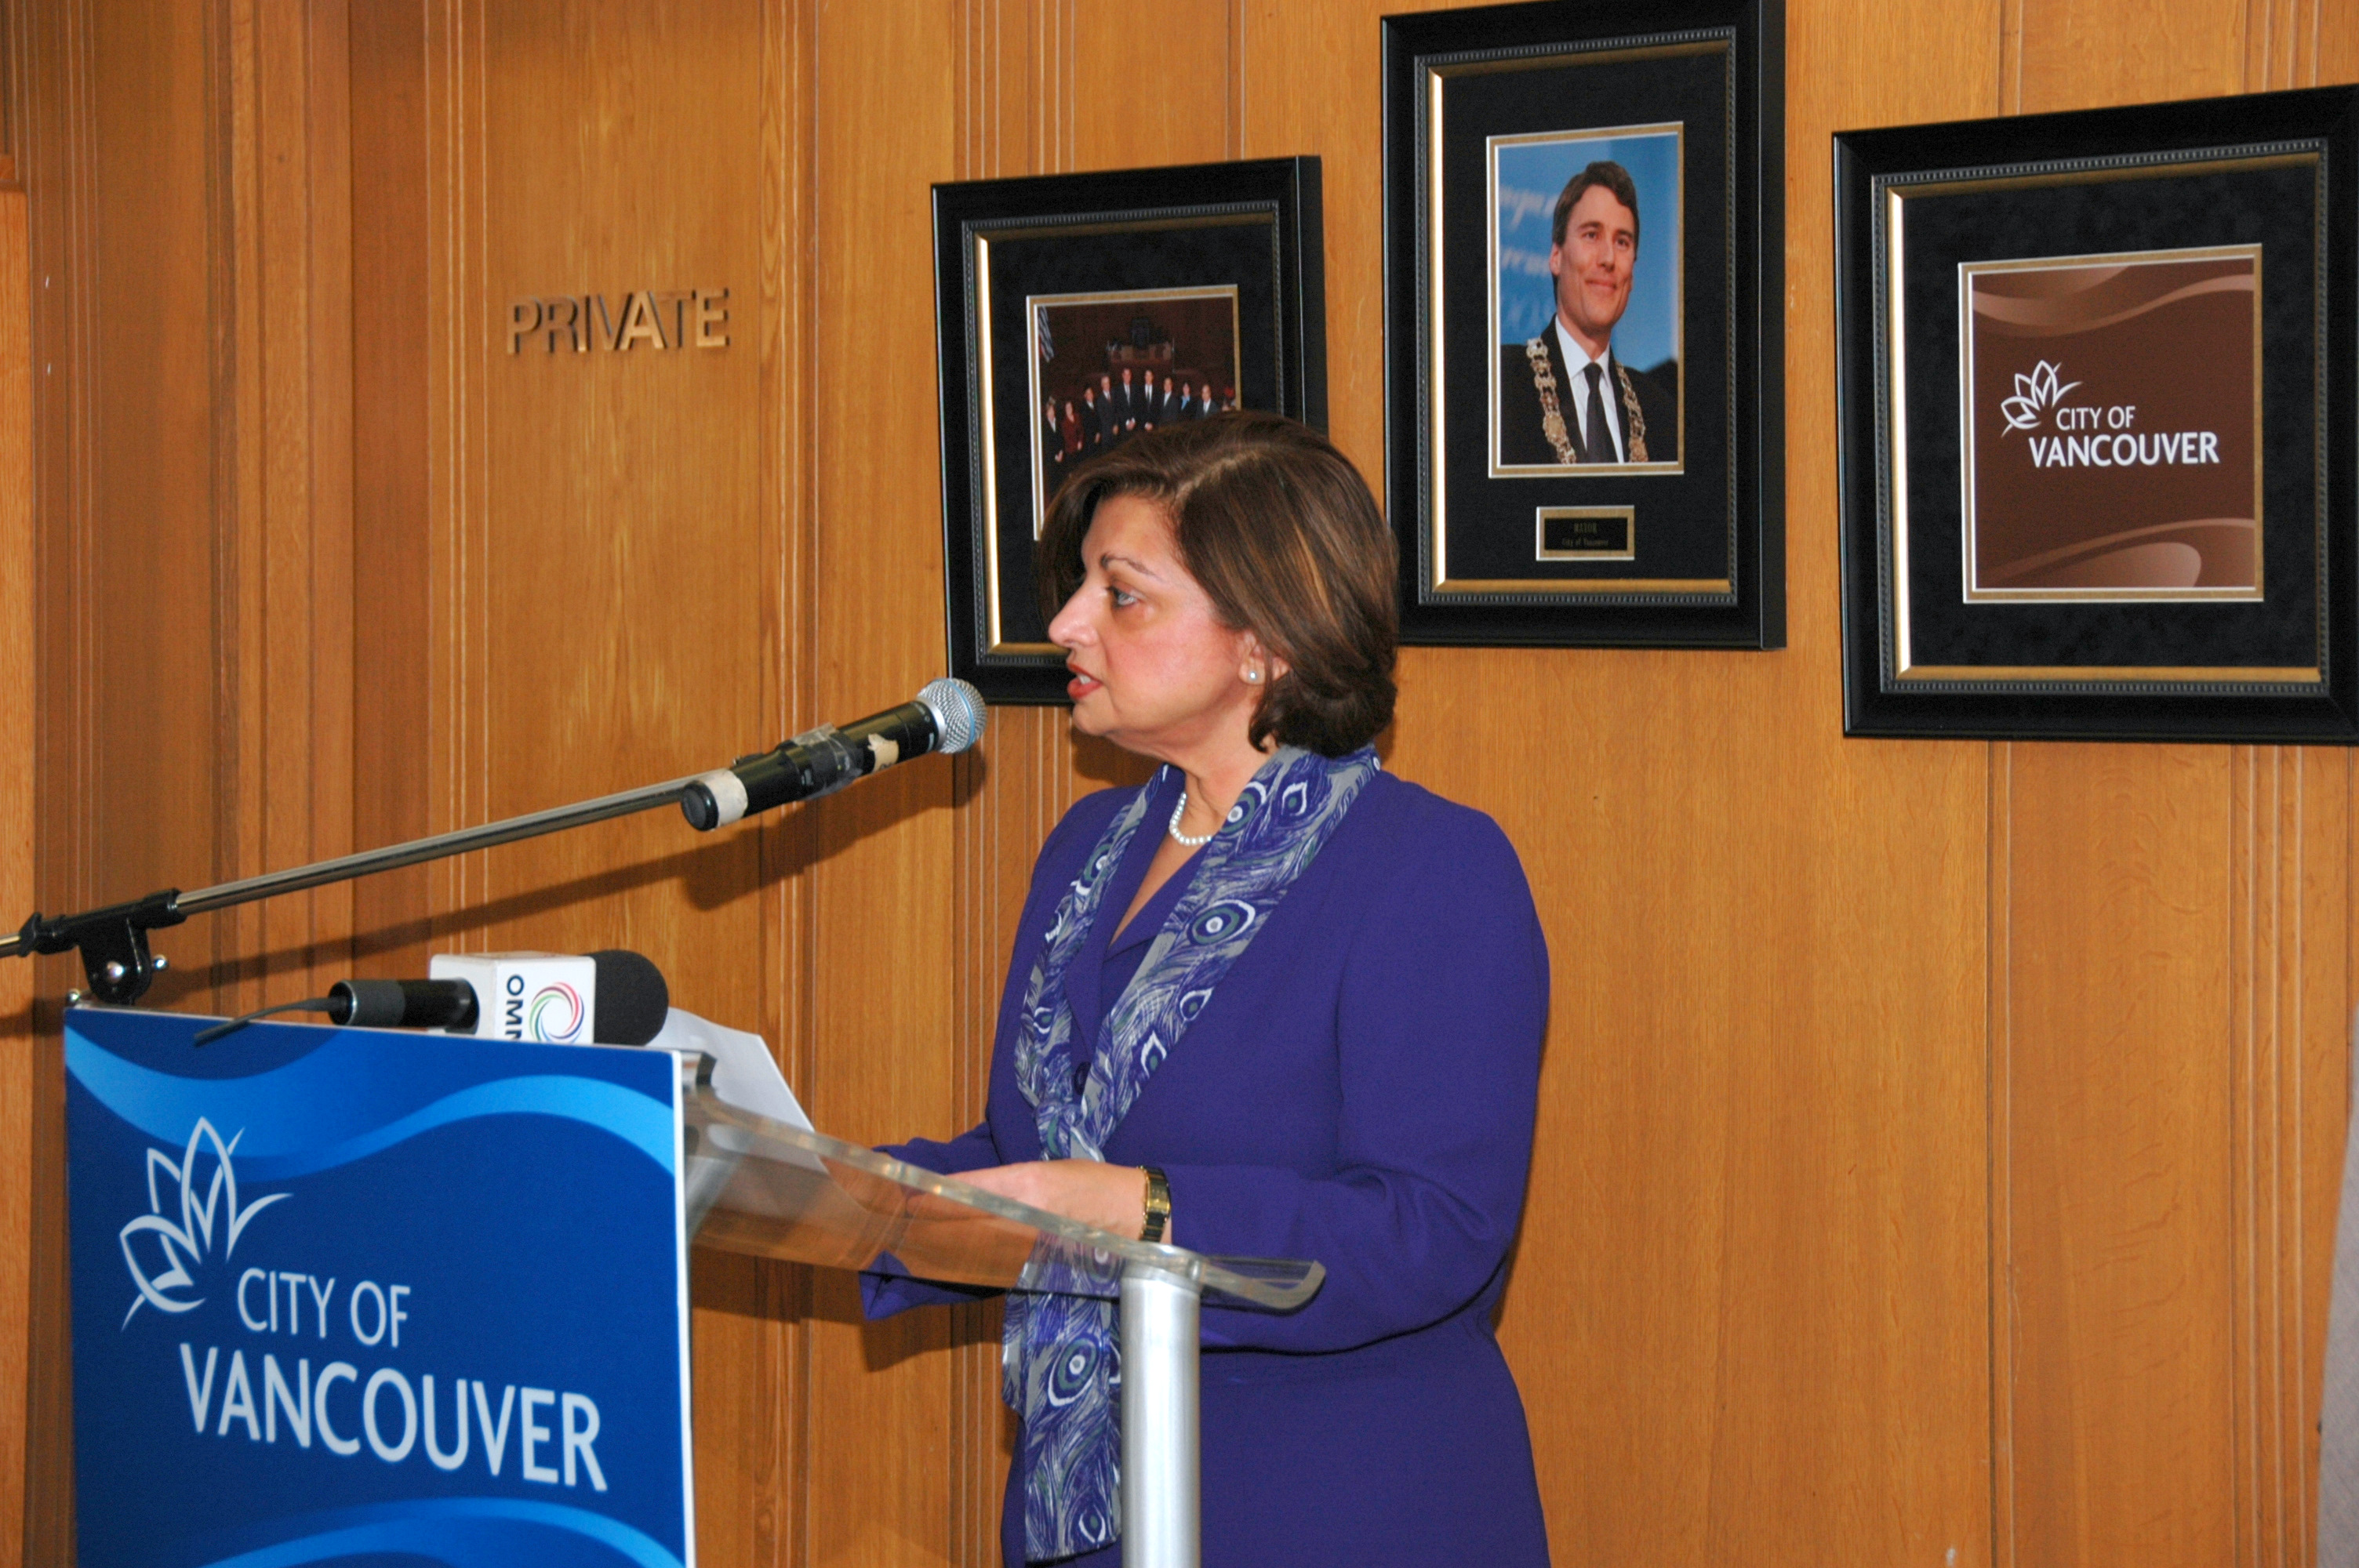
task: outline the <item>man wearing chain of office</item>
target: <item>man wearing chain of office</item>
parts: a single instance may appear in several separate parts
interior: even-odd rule
[[[1641,232],[1637,193],[1630,174],[1618,162],[1592,161],[1568,182],[1554,205],[1549,262],[1557,309],[1548,327],[1527,342],[1502,345],[1499,389],[1499,462],[1504,465],[1544,466],[1669,462],[1678,460],[1679,421],[1672,396],[1648,375],[1623,365],[1612,351],[1612,333],[1627,308]]]

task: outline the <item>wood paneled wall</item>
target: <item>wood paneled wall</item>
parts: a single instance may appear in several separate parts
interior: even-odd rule
[[[940,179],[1308,152],[1326,160],[1329,377],[1335,437],[1374,479],[1381,470],[1379,16],[1401,0],[571,0],[18,2],[6,11],[31,269],[0,283],[0,394],[30,399],[34,577],[11,589],[5,411],[0,411],[0,588],[36,603],[38,733],[0,687],[0,754],[36,761],[35,868],[44,908],[206,882],[672,775],[902,697],[941,667],[941,577],[927,185]],[[2354,770],[2343,751],[1846,741],[1840,736],[1829,135],[1841,128],[2359,80],[2359,12],[2321,0],[1788,0],[1788,649],[1777,654],[1412,650],[1389,764],[1499,818],[1524,855],[1553,947],[1555,998],[1530,1204],[1500,1328],[1529,1408],[1557,1559],[1565,1563],[2304,1562],[2354,962]],[[984,748],[710,840],[646,817],[205,921],[168,935],[168,1005],[243,1008],[361,972],[413,973],[429,947],[635,946],[658,961],[682,1005],[767,1036],[820,1124],[854,1140],[953,1132],[978,1115],[1001,969],[1035,847],[1077,793],[1139,774],[1130,759],[1071,741],[1057,710],[997,709]],[[991,1309],[862,1325],[847,1284],[788,1267],[700,1257],[694,1283],[701,1558],[718,1566],[991,1563],[1006,1454]],[[0,1060],[0,1487],[30,1562],[70,1556],[59,1071],[52,1040]],[[727,287],[729,346],[507,351],[514,298]]]
[[[31,420],[33,376],[26,199],[11,160],[0,161],[0,900],[29,909],[34,889],[35,595]],[[27,1392],[30,1348],[30,1260],[33,1238],[35,1080],[43,1058],[33,1015],[33,966],[18,962],[0,968],[0,1256],[8,1261],[0,1271],[0,1566],[18,1564],[21,1537],[13,1526],[23,1518],[27,1478]]]

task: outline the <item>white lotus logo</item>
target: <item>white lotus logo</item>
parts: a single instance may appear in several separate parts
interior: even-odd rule
[[[225,1145],[208,1120],[200,1119],[177,1165],[164,1152],[150,1149],[146,1159],[150,1213],[131,1219],[119,1232],[121,1248],[137,1292],[124,1320],[125,1327],[144,1303],[168,1314],[183,1314],[201,1304],[204,1298],[174,1294],[195,1288],[191,1267],[201,1261],[212,1247],[217,1217],[226,1225],[223,1258],[229,1257],[247,1223],[261,1210],[291,1195],[283,1192],[267,1195],[245,1206],[239,1205],[232,1155],[243,1130]],[[210,1143],[214,1165],[201,1202],[195,1196],[200,1146]],[[179,1220],[168,1217],[158,1179],[159,1170],[179,1184]],[[160,1260],[162,1267],[151,1274],[140,1262],[141,1250]],[[140,1237],[152,1235],[154,1242],[142,1247]]]
[[[2082,384],[2077,382],[2058,385],[2060,366],[2041,360],[2029,376],[2018,373],[2014,378],[2017,395],[2002,400],[2000,406],[2007,423],[2003,434],[2037,427],[2044,411],[2059,403],[2063,395]]]

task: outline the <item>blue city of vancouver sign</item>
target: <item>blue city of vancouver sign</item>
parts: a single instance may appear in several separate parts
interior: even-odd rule
[[[258,1023],[196,1050],[201,1018],[76,1008],[65,1023],[79,1561],[87,1568],[288,1568],[313,1564],[685,1568],[694,1560],[689,1438],[686,1280],[676,1059],[666,1053]]]

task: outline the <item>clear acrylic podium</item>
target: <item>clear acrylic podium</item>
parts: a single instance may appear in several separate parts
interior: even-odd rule
[[[1198,1365],[1200,1303],[1285,1313],[1310,1303],[1325,1277],[1320,1262],[1222,1258],[1116,1237],[832,1138],[755,1115],[719,1098],[711,1087],[711,1059],[683,1057],[684,1177],[690,1233],[699,1246],[851,1271],[880,1269],[943,1282],[1118,1300],[1122,1367],[1122,1557],[1126,1568],[1196,1568],[1200,1562]]]

